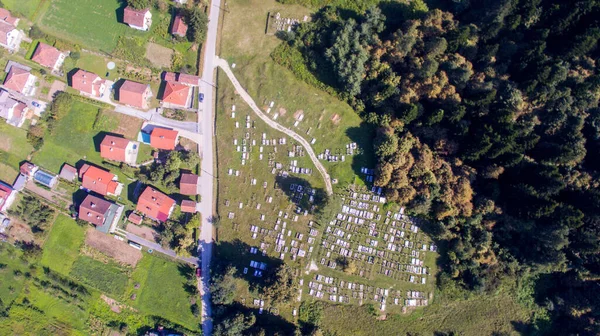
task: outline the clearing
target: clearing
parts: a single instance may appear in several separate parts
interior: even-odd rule
[[[91,227],[87,229],[85,242],[88,246],[92,247],[121,263],[134,267],[136,266],[138,262],[142,257],[142,252],[132,248],[125,242],[114,239],[113,235],[107,235]]]
[[[2,2],[5,8],[6,8],[15,14],[20,14],[26,17],[31,20],[32,20],[37,8],[42,0],[3,0]]]
[[[128,275],[125,269],[112,262],[106,263],[82,255],[77,258],[72,267],[70,274],[72,277],[81,281],[86,284],[112,296],[119,297],[124,293],[128,280]]]
[[[161,68],[170,68],[172,63],[172,59],[174,51],[170,49],[155,43],[148,43],[146,46],[146,52],[145,57],[155,66]]]
[[[74,262],[76,261],[79,255],[79,250],[85,239],[85,229],[80,226],[72,219],[62,214],[58,216],[53,225],[49,236],[43,247],[43,253],[41,261],[42,265],[47,266],[51,269],[63,274],[68,275]]]

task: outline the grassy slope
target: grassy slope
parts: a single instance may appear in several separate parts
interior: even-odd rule
[[[18,128],[8,125],[3,122],[0,122],[0,134],[2,134],[2,142],[0,145],[0,162],[6,164],[16,170],[18,170],[20,162],[26,159],[33,149],[27,141],[26,134],[27,132],[23,129]]]
[[[77,259],[79,254],[79,249],[85,238],[85,230],[77,224],[74,220],[64,215],[59,215],[56,220],[52,228],[50,235],[43,248],[43,255],[41,261],[42,265],[46,266],[60,273],[67,275],[70,271],[73,264]]]
[[[15,13],[16,14],[20,14],[25,16],[29,19],[33,19],[33,16],[38,6],[42,0],[3,0],[2,3],[4,4],[5,8]]]
[[[86,284],[95,288],[107,294],[112,297],[119,298],[123,295],[128,279],[127,272],[116,264],[107,264],[86,256],[79,256],[73,265],[70,275]]]
[[[0,297],[5,305],[9,305],[19,294],[23,287],[22,275],[17,277],[14,272],[18,270],[24,273],[25,269],[25,266],[19,257],[22,254],[20,250],[15,249],[11,247],[2,247],[0,250],[0,265],[4,265],[0,271]]]

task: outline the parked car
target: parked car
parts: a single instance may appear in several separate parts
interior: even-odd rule
[[[199,93],[198,96],[199,102],[203,102],[204,96],[204,94],[203,93]]]
[[[40,105],[38,102],[34,101],[32,101],[32,105],[35,107],[38,107],[39,109]]]
[[[196,268],[196,277],[198,277],[198,278],[202,276],[202,273],[201,268]]]

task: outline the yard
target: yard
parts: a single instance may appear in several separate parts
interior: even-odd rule
[[[4,121],[0,121],[0,134],[2,134],[2,141],[0,141],[0,161],[18,171],[21,161],[26,160],[33,149],[26,138],[27,134],[26,130],[8,125]],[[7,182],[12,183],[12,180]]]
[[[70,273],[73,265],[79,256],[79,250],[85,239],[85,228],[80,227],[74,220],[64,215],[59,215],[53,225],[49,236],[43,247],[43,253],[41,261],[42,265],[49,267],[49,268],[65,275]]]
[[[190,299],[185,287],[186,283],[186,279],[183,273],[181,264],[166,259],[162,257],[145,254],[132,274],[128,287],[127,296],[136,295],[135,301],[129,301],[132,306],[147,314],[163,317],[192,330],[199,330],[200,318],[193,315],[190,309]],[[139,283],[139,289],[135,289],[135,283]]]
[[[7,9],[17,14],[21,14],[31,20],[32,20],[35,13],[42,0],[3,0],[2,2]]]

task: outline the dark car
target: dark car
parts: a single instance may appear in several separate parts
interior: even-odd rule
[[[196,275],[197,277],[201,277],[202,275],[202,273],[201,268],[196,268]]]
[[[203,93],[199,93],[198,96],[199,102],[203,102],[204,96],[204,94]]]
[[[38,102],[32,101],[32,103],[31,103],[34,107],[38,107],[39,109],[40,105]]]

